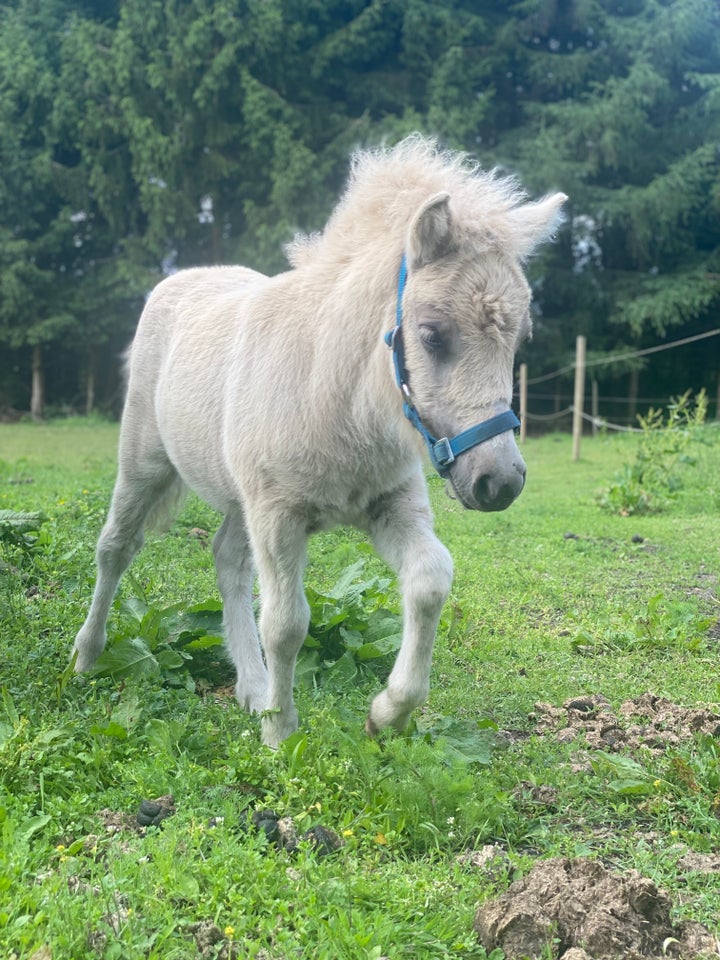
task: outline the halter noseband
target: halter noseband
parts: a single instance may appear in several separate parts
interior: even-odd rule
[[[460,433],[450,439],[446,437],[437,440],[425,427],[412,401],[409,386],[406,379],[402,333],[402,302],[407,276],[407,265],[406,258],[403,254],[398,281],[395,327],[385,335],[385,342],[392,349],[396,381],[403,396],[403,410],[405,415],[425,440],[433,466],[442,477],[448,473],[448,468],[460,454],[483,442],[509,430],[516,430],[520,425],[520,421],[512,410],[507,410]]]

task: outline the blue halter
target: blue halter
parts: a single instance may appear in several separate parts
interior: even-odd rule
[[[460,454],[493,437],[509,430],[519,429],[520,421],[512,410],[507,410],[450,438],[444,437],[438,440],[427,430],[412,402],[409,386],[405,378],[404,349],[402,339],[402,301],[407,278],[407,258],[403,255],[399,274],[396,310],[396,326],[384,336],[385,342],[392,349],[396,381],[403,396],[403,410],[405,415],[422,436],[428,448],[430,457],[434,467],[441,476],[447,475],[449,467]]]

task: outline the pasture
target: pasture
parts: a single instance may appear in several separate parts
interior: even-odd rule
[[[623,873],[633,867],[670,893],[677,918],[698,920],[718,934],[720,885],[706,858],[720,846],[720,742],[716,734],[665,725],[643,739],[650,693],[676,705],[720,711],[718,575],[720,571],[720,447],[716,424],[697,432],[675,499],[661,513],[621,517],[601,510],[595,496],[636,453],[638,438],[631,436],[585,439],[580,462],[571,464],[569,436],[530,438],[522,449],[529,469],[526,490],[506,513],[484,514],[463,510],[435,476],[428,481],[438,535],[453,555],[456,578],[440,624],[427,706],[416,712],[408,731],[371,740],[362,732],[367,708],[392,666],[392,628],[369,644],[361,611],[392,624],[400,602],[389,573],[357,534],[340,529],[311,539],[306,578],[314,619],[349,616],[351,587],[332,589],[357,562],[353,621],[334,650],[317,641],[302,652],[296,693],[301,727],[274,752],[260,743],[260,723],[232,701],[232,672],[211,642],[217,632],[218,598],[210,541],[219,517],[192,497],[167,535],[152,535],[120,586],[109,623],[109,652],[138,639],[153,653],[151,668],[75,677],[66,664],[91,595],[94,548],[113,486],[117,426],[71,419],[45,425],[0,425],[0,510],[43,511],[38,542],[6,536],[0,555],[0,955],[17,959],[253,957],[266,960],[362,958],[503,958],[479,945],[472,923],[478,904],[496,897],[540,859],[592,857]],[[484,870],[465,855],[492,843],[502,851],[501,868]],[[142,809],[171,813],[156,825],[138,826],[140,804],[172,794],[173,800]],[[272,818],[291,818],[299,842],[283,843]],[[195,633],[181,652],[177,622],[190,611]],[[618,721],[591,729],[576,717],[599,712]],[[640,712],[620,711],[631,700]]]

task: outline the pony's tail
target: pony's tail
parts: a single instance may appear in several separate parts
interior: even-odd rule
[[[187,494],[187,488],[177,473],[168,487],[152,506],[146,518],[145,527],[160,532],[166,532],[171,526],[182,506]]]

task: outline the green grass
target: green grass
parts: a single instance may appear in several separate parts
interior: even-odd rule
[[[438,533],[453,553],[457,577],[439,634],[429,703],[407,734],[370,742],[361,732],[366,708],[392,661],[374,659],[351,676],[338,669],[317,676],[297,690],[302,729],[274,754],[259,743],[258,723],[224,697],[163,682],[163,677],[75,679],[65,669],[73,639],[92,592],[94,547],[112,487],[117,428],[109,423],[65,422],[0,426],[0,510],[44,511],[42,542],[26,552],[8,543],[0,554],[0,833],[0,955],[24,960],[46,944],[54,960],[87,956],[166,959],[198,957],[193,923],[215,923],[222,939],[205,956],[220,956],[233,941],[241,958],[484,958],[471,929],[476,905],[508,884],[455,862],[461,851],[492,841],[503,845],[518,876],[540,855],[601,856],[620,869],[636,867],[673,892],[683,917],[697,918],[717,931],[720,899],[716,876],[680,878],[675,867],[682,850],[716,851],[720,842],[720,747],[701,737],[658,756],[635,752],[637,792],[618,790],[618,771],[598,761],[593,772],[576,772],[579,746],[532,734],[534,703],[602,692],[615,706],[648,690],[684,705],[719,707],[717,578],[720,568],[720,447],[717,427],[707,426],[677,498],[665,512],[628,518],[602,512],[595,495],[634,454],[635,437],[585,439],[580,463],[572,463],[570,438],[553,436],[527,441],[528,485],[520,500],[505,514],[485,515],[461,511],[438,480],[430,480]],[[191,498],[167,537],[153,535],[123,582],[110,622],[111,642],[131,630],[123,601],[142,599],[153,610],[217,600],[210,546],[188,533],[196,526],[214,532],[219,520],[202,502]],[[272,847],[248,826],[248,811],[258,804],[294,818],[301,832],[318,821],[345,838],[344,848],[322,859],[306,844],[293,857]],[[343,529],[317,537],[311,543],[307,583],[322,595],[363,552],[359,535]],[[178,812],[145,835],[108,832],[100,810],[134,815],[142,799],[173,793]],[[558,800],[550,805],[533,801],[532,785],[553,786]],[[367,577],[387,576],[379,560],[366,559]],[[513,736],[487,740],[494,727]]]

